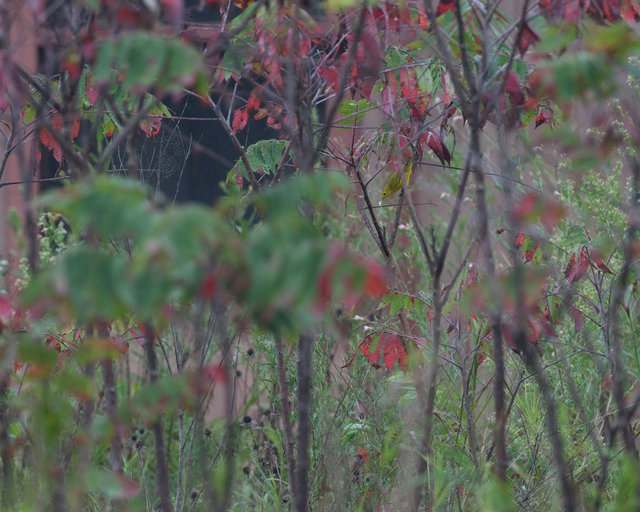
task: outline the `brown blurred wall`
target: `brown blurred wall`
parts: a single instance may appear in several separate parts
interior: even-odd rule
[[[19,215],[20,219],[24,219],[25,205],[22,195],[22,186],[8,183],[20,183],[24,177],[33,177],[33,170],[21,168],[33,165],[34,142],[28,141],[12,152],[7,161],[7,165],[2,178],[3,185],[0,189],[0,259],[9,261],[9,273],[3,284],[7,287],[10,295],[14,294],[15,274],[19,266],[18,237],[9,224],[9,213],[11,209],[15,209]],[[8,53],[7,59],[18,64],[24,69],[31,73],[35,73],[37,69],[37,57],[38,49],[36,37],[37,27],[34,17],[26,2],[16,2],[10,7],[11,23],[7,48],[0,50]],[[1,119],[9,123],[2,128],[6,130],[10,125],[10,112],[8,108]],[[0,154],[4,154],[7,142],[4,137],[0,137]],[[9,94],[16,94],[12,90],[9,84]],[[34,184],[27,185],[34,188],[33,192],[37,193]],[[22,134],[15,138],[21,140]]]

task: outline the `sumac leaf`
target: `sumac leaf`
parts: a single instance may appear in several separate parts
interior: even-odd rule
[[[527,23],[525,23],[522,34],[518,42],[517,48],[521,55],[521,56],[525,54],[529,47],[535,44],[540,41],[539,37]]]
[[[440,16],[449,11],[456,12],[456,5],[454,0],[441,0],[439,3],[436,13],[436,16]]]

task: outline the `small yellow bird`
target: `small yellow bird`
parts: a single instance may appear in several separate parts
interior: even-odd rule
[[[382,192],[382,200],[394,194],[402,189],[402,180],[399,171],[394,171],[385,185]],[[408,186],[411,173],[412,173],[413,161],[409,160],[404,167],[405,181]]]

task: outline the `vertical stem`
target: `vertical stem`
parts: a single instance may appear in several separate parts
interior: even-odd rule
[[[440,275],[436,273],[433,278],[433,318],[432,322],[433,344],[433,353],[429,371],[427,387],[427,393],[424,405],[424,416],[423,431],[419,455],[417,470],[418,479],[414,495],[414,510],[419,510],[422,502],[426,494],[426,483],[424,479],[428,466],[428,462],[431,452],[431,439],[433,427],[433,419],[435,403],[435,397],[437,389],[437,377],[439,365],[439,351],[441,343],[441,331],[442,301]],[[418,382],[418,386],[422,385]]]
[[[110,443],[109,457],[111,470],[117,474],[123,474],[124,469],[123,465],[122,444],[120,433],[120,423],[117,414],[117,391],[113,363],[112,359],[106,359],[101,362],[105,402],[105,409],[114,428],[114,433]],[[99,336],[106,338],[110,335],[106,324],[100,323],[97,328]]]
[[[506,469],[508,464],[506,451],[505,428],[506,419],[504,401],[504,381],[505,375],[504,352],[502,336],[502,316],[501,307],[499,300],[490,305],[490,318],[493,346],[495,370],[494,386],[495,424],[495,445],[496,459],[495,468],[497,478],[502,482],[506,481]],[[474,174],[476,186],[476,199],[479,216],[478,222],[479,238],[486,262],[487,278],[489,282],[495,282],[495,267],[489,234],[488,219],[488,211],[484,175],[482,169],[482,157],[479,138],[480,132],[479,122],[476,118],[472,123],[470,146],[471,169]],[[479,101],[475,100],[474,105],[474,112],[479,115]]]
[[[467,373],[466,368],[466,359],[460,354],[463,391],[462,396],[463,404],[467,421],[470,448],[472,455],[472,460],[476,471],[480,471],[480,465],[479,465],[477,444],[475,428],[475,416],[471,407],[471,399],[469,391],[473,370]]]
[[[298,424],[297,462],[295,472],[296,487],[294,497],[294,505],[296,512],[306,512],[307,508],[309,489],[308,477],[309,469],[309,451],[311,426],[310,422],[311,400],[311,373],[313,346],[313,337],[308,333],[304,333],[299,336],[298,343],[297,380]]]
[[[631,162],[632,170],[632,182],[633,190],[629,210],[628,240],[624,242],[623,251],[623,263],[619,278],[615,282],[613,289],[611,303],[607,316],[607,320],[611,327],[611,331],[607,345],[607,356],[612,377],[612,393],[619,411],[614,428],[614,432],[621,431],[625,449],[628,455],[637,460],[638,456],[638,451],[635,445],[635,438],[631,423],[631,410],[625,402],[625,380],[626,374],[621,356],[623,351],[619,332],[618,317],[624,298],[625,289],[628,283],[631,270],[635,257],[633,248],[640,226],[640,217],[638,213],[638,207],[640,203],[640,163],[635,159]],[[607,325],[603,323],[603,332],[607,335]]]
[[[106,359],[101,362],[105,397],[105,409],[113,424],[115,431],[110,444],[110,463],[112,471],[119,474],[123,473],[122,444],[120,434],[120,425],[117,416],[117,396],[116,383],[114,374],[113,363],[112,359]]]
[[[289,391],[284,360],[282,340],[279,336],[275,336],[276,360],[276,368],[278,377],[281,406],[285,439],[285,451],[287,467],[287,472],[289,476],[291,495],[295,496],[295,464],[293,438],[291,422],[291,407],[289,397]]]
[[[183,507],[184,493],[183,487],[184,483],[184,455],[186,444],[184,433],[184,408],[181,407],[178,412],[178,465],[176,489],[175,508],[177,512],[181,511]],[[176,365],[176,373],[180,375],[183,361],[176,328],[175,323],[171,323],[174,345],[174,349]]]
[[[162,512],[172,512],[173,508],[170,497],[167,459],[162,427],[161,418],[157,418],[153,424],[153,429],[154,435],[158,485],[160,495],[161,507]],[[152,383],[158,380],[158,371],[156,355],[154,349],[155,337],[153,331],[153,327],[149,321],[144,324],[145,330],[145,350],[149,371],[149,378]]]
[[[0,382],[0,454],[2,466],[2,494],[0,504],[4,507],[9,508],[13,502],[13,481],[12,462],[9,447],[9,438],[8,434],[9,424],[8,395],[9,373],[5,371]]]

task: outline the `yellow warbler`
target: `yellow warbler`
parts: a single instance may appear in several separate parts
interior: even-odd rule
[[[400,175],[398,171],[394,171],[387,182],[383,189],[382,194],[382,200],[394,194],[402,189],[402,180]],[[408,186],[409,181],[412,171],[413,161],[409,160],[404,167],[405,181]]]

